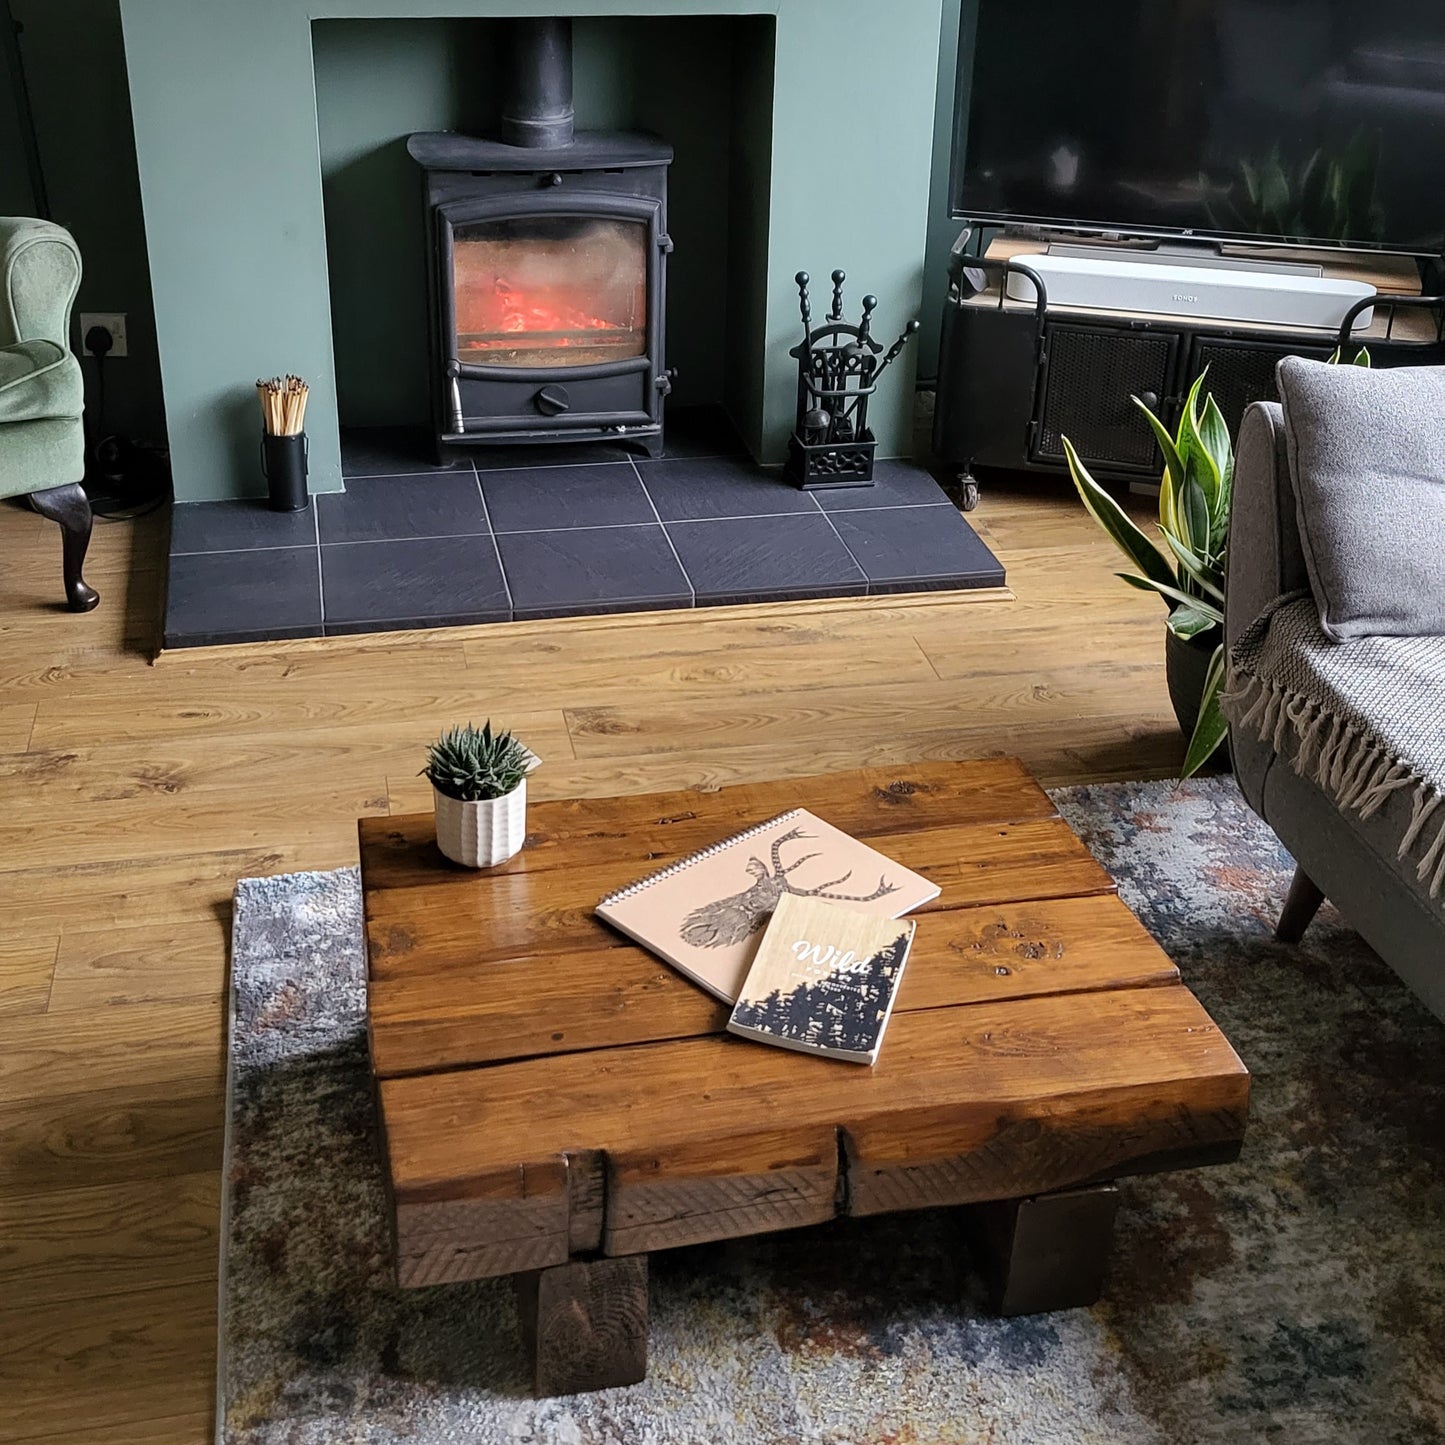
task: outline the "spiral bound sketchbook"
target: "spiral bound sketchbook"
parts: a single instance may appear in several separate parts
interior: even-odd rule
[[[831,900],[879,918],[897,918],[938,896],[939,887],[805,810],[796,809],[735,835],[603,898],[594,910],[599,917],[656,954],[723,1001],[735,1003],[776,904],[784,896]]]

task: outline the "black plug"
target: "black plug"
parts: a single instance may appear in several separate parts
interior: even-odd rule
[[[84,339],[84,345],[87,352],[98,357],[104,357],[114,348],[114,340],[111,333],[106,327],[94,325],[86,333]]]

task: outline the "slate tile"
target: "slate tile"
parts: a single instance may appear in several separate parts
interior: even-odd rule
[[[1004,586],[1004,568],[953,507],[907,506],[829,513],[829,519],[867,576],[871,593]]]
[[[346,492],[327,494],[317,499],[320,538],[323,543],[362,542],[430,537],[441,538],[486,534],[489,530],[487,514],[475,473],[469,468],[463,472],[348,479]]]
[[[656,515],[634,468],[629,462],[589,466],[552,466],[509,471],[489,471],[483,474],[483,488],[493,529],[499,533],[656,522]]]
[[[767,471],[745,458],[716,458],[708,459],[684,459],[638,462],[638,469],[663,522],[718,519],[804,513],[815,514],[819,511],[811,496],[782,479],[780,471]]]
[[[866,594],[867,581],[825,516],[817,514],[671,523],[667,528],[701,605],[769,601],[825,596]]]
[[[829,512],[910,505],[951,505],[948,498],[932,475],[925,469],[907,461],[890,459],[875,462],[873,486],[816,489],[812,494],[822,508]]]
[[[653,524],[629,527],[610,527],[500,534],[498,540],[516,617],[546,617],[692,606],[692,592],[662,527]]]
[[[163,645],[171,647],[268,640],[322,635],[322,621],[316,546],[172,555],[170,563]]]
[[[326,544],[321,549],[327,632],[450,625],[510,620],[509,600],[490,534],[460,537]]]
[[[170,547],[171,555],[280,547],[315,546],[317,521],[315,498],[310,508],[299,512],[271,512],[263,498],[204,502],[178,503],[172,509]]]

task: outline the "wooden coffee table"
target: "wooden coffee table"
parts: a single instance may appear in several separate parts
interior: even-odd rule
[[[1237,1156],[1245,1129],[1250,1079],[1239,1058],[1035,781],[1016,760],[920,765],[694,792],[533,803],[527,848],[501,869],[476,873],[447,864],[436,848],[431,815],[362,819],[360,835],[370,981],[369,1024],[395,1221],[397,1281],[408,1287],[518,1274],[523,1322],[541,1395],[632,1383],[646,1373],[648,1251],[940,1204],[965,1207],[959,1219],[1004,1312],[1023,1313],[1090,1303],[1099,1293],[1121,1175],[1226,1162]],[[726,1035],[727,1008],[592,917],[601,895],[731,832],[801,805],[940,884],[942,897],[926,906],[879,1062],[871,1068],[805,1056]]]

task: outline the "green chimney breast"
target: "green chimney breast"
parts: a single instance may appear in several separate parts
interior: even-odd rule
[[[488,134],[496,108],[488,21],[551,7],[506,0],[120,0],[154,296],[166,412],[178,500],[199,500],[260,494],[254,379],[290,370],[310,380],[310,479],[314,491],[340,490],[339,425],[423,420],[425,311],[420,182],[403,167],[405,134],[435,128]],[[562,12],[576,17],[578,126],[653,129],[675,145],[671,228],[675,238],[668,346],[685,400],[724,401],[759,459],[781,462],[795,401],[796,271],[841,268],[881,299],[879,326],[897,328],[921,311],[942,0],[574,0]],[[885,456],[910,451],[912,364],[897,366],[871,417]]]

